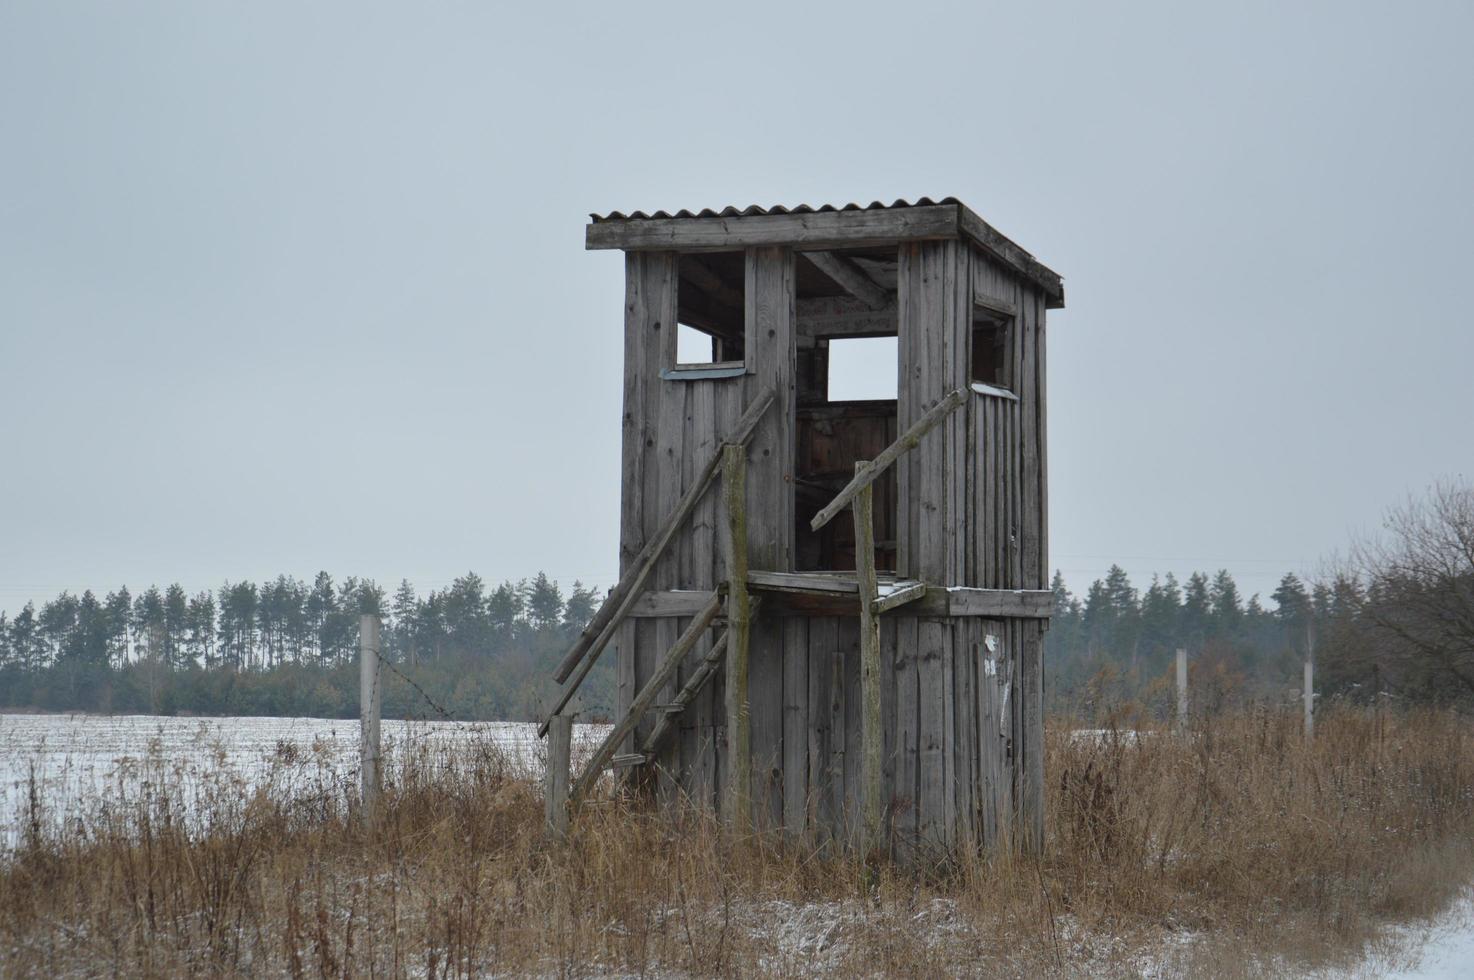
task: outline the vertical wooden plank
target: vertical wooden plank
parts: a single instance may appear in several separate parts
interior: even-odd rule
[[[919,702],[920,698],[918,660],[919,618],[905,615],[896,619],[896,712],[894,726],[896,730],[897,748],[892,806],[896,857],[903,862],[910,861],[915,852],[917,844],[920,755],[921,738]]]
[[[942,840],[947,851],[952,852],[957,844],[956,831],[958,826],[956,753],[955,738],[956,727],[954,622],[944,622],[938,636],[941,653],[941,695],[935,707],[941,715],[940,736],[940,755],[943,781],[941,799]]]
[[[794,325],[794,257],[790,248],[764,247],[747,249],[745,288],[749,359],[753,373],[749,380],[749,399],[766,388],[774,390],[775,402],[753,434],[749,456],[748,480],[750,560],[754,568],[776,571],[792,570],[792,543],[795,530],[793,484],[795,460],[794,426],[796,415],[796,355]]]
[[[846,616],[839,619],[837,631],[839,648],[842,656],[845,748],[844,763],[844,822],[846,844],[853,849],[861,840],[863,822],[862,814],[863,782],[862,774],[863,756],[863,741],[862,722],[863,702],[861,689],[859,648],[860,630],[858,619]]]
[[[946,717],[942,708],[945,691],[943,672],[946,622],[934,619],[922,619],[918,625],[918,674],[920,737],[918,812],[918,844],[929,856],[945,849],[944,798],[946,791],[945,737],[944,728]]]
[[[859,647],[861,674],[861,761],[863,853],[868,859],[880,845],[883,804],[882,758],[884,741],[882,731],[880,623],[874,607],[878,594],[875,560],[875,545],[872,489],[867,485],[855,499],[852,510],[855,535],[860,617]],[[856,461],[857,472],[866,464]]]
[[[365,819],[372,819],[377,810],[381,781],[380,765],[381,761],[380,721],[381,707],[381,648],[379,616],[372,614],[362,614],[360,618],[359,654],[360,672],[360,752],[361,802]]]
[[[548,733],[548,754],[545,778],[546,789],[545,802],[545,824],[547,835],[556,840],[563,840],[567,834],[569,818],[568,805],[572,726],[572,716],[560,714],[550,718]]]
[[[977,840],[972,817],[975,813],[972,796],[976,785],[975,766],[975,705],[970,667],[974,659],[974,649],[970,639],[971,628],[976,622],[972,619],[963,619],[953,622],[954,710],[954,728],[953,741],[955,806],[957,818],[957,841],[959,845],[970,846]]]
[[[893,616],[884,616],[880,622],[881,652],[881,711],[883,735],[882,758],[883,805],[882,816],[887,851],[894,832],[893,819],[896,776],[896,761],[898,750],[896,718],[897,706],[897,619]]]
[[[988,622],[984,620],[979,623],[981,638],[977,653],[979,666],[977,693],[979,767],[980,789],[980,831],[984,845],[991,847],[996,843],[997,832],[995,751],[998,740],[998,721],[996,711],[997,665],[993,650],[995,641]]]
[[[789,838],[800,838],[805,831],[808,793],[808,732],[809,620],[805,617],[790,617],[783,620],[783,647],[784,669],[783,698],[783,752],[782,773],[783,827]]]
[[[724,446],[722,487],[727,516],[724,549],[727,583],[728,644],[726,658],[726,713],[728,737],[727,799],[730,806],[725,819],[739,832],[747,830],[751,822],[751,755],[749,689],[750,602],[747,589],[748,539],[746,496],[746,450],[740,445]]]
[[[967,542],[971,513],[968,497],[967,464],[970,454],[967,438],[970,405],[965,404],[962,409],[952,414],[945,422],[948,439],[946,449],[948,579],[946,585],[963,585],[967,583]],[[946,372],[944,386],[949,391],[967,387],[970,381],[971,325],[973,302],[970,270],[972,250],[964,242],[948,242],[945,257],[948,275],[945,312]]]
[[[847,845],[846,799],[848,788],[845,781],[847,744],[846,713],[845,654],[841,632],[843,621],[837,617],[834,621],[834,638],[829,650],[830,675],[829,686],[830,697],[829,714],[829,780],[831,789],[830,810],[830,836],[842,846]]]
[[[831,768],[832,656],[836,643],[836,621],[831,617],[819,617],[809,620],[808,639],[808,797],[807,806],[810,831],[817,842],[830,839],[834,823],[833,793]]]
[[[922,414],[916,404],[923,387],[925,354],[921,303],[925,292],[922,276],[920,243],[909,242],[899,245],[897,288],[898,372],[897,431],[903,431]],[[897,570],[902,577],[917,577],[921,573],[916,561],[918,522],[916,470],[913,451],[897,461],[894,467],[897,484]]]
[[[776,403],[753,434],[748,472],[748,544],[752,568],[783,571],[792,570],[795,527],[793,481],[795,463],[796,373],[794,258],[791,249],[780,247],[748,248],[745,263],[745,319],[751,376],[747,379],[751,398],[766,387],[774,390]],[[751,710],[750,747],[759,780],[753,785],[765,822],[777,827],[783,819],[781,768],[783,683],[782,632],[775,617],[759,615],[752,628]]]
[[[1041,587],[1047,587],[1050,581],[1048,468],[1047,461],[1047,381],[1046,360],[1047,344],[1046,321],[1046,302],[1042,295],[1035,293],[1033,300],[1036,318],[1037,403],[1038,407],[1037,435],[1039,468],[1039,554]]]
[[[1022,649],[1024,689],[1020,692],[1025,724],[1022,782],[1022,809],[1025,815],[1023,824],[1025,845],[1032,854],[1042,851],[1044,836],[1044,800],[1043,789],[1044,771],[1041,630],[1037,621],[1019,625],[1025,636]]]
[[[766,830],[780,828],[783,822],[782,746],[784,727],[783,715],[784,693],[783,633],[781,622],[775,615],[765,615],[760,608],[752,620],[749,684],[750,737],[754,812],[760,828]]]
[[[699,692],[681,719],[684,764],[689,767],[687,789],[692,800],[703,806],[714,806],[716,782],[713,693],[716,685],[708,683]],[[689,382],[687,433],[687,473],[685,485],[689,487],[696,478],[700,462],[716,451],[716,381]],[[712,589],[717,585],[716,560],[716,512],[719,493],[709,491],[693,511],[689,533],[691,546],[689,577],[683,587],[695,589]],[[711,637],[704,637],[694,653],[699,659],[710,651]]]
[[[1021,333],[1022,361],[1021,383],[1019,388],[1021,425],[1021,480],[1023,492],[1022,588],[1042,589],[1040,546],[1042,493],[1038,450],[1039,400],[1037,356],[1037,335],[1033,290],[1021,288],[1019,310],[1016,325]]]

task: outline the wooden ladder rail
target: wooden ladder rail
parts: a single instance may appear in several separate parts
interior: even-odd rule
[[[553,677],[562,685],[577,668],[573,681],[560,691],[554,706],[538,729],[539,738],[546,735],[552,717],[562,712],[594,665],[616,630],[628,615],[642,593],[643,587],[667,548],[714,480],[722,465],[723,446],[718,444],[693,484],[613,589],[560,663]],[[765,389],[740,417],[734,430],[724,444],[747,445],[760,421],[774,401],[773,389]]]
[[[571,805],[576,806],[594,785],[613,757],[618,744],[632,732],[639,720],[655,703],[663,687],[674,676],[679,665],[717,617],[723,606],[722,589],[712,591],[704,606],[669,650],[633,701],[624,717],[612,728],[595,752],[570,794]]]

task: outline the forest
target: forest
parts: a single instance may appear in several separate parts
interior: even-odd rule
[[[473,572],[423,596],[406,580],[390,595],[372,580],[319,573],[310,583],[284,574],[262,585],[243,580],[189,595],[180,584],[129,591],[63,593],[37,608],[29,602],[14,616],[0,611],[0,709],[347,717],[357,712],[357,621],[363,612],[382,616],[384,650],[392,671],[383,691],[386,716],[498,720],[530,720],[553,691],[553,668],[603,598],[577,581],[567,593],[545,574],[491,588]],[[1126,718],[1133,712],[1161,718],[1172,709],[1171,668],[1177,648],[1188,651],[1193,697],[1209,708],[1253,701],[1286,701],[1298,696],[1303,661],[1315,659],[1317,696],[1366,702],[1382,698],[1424,703],[1474,703],[1474,486],[1454,480],[1387,512],[1381,536],[1354,544],[1350,558],[1323,581],[1307,582],[1288,572],[1268,597],[1244,596],[1229,571],[1156,576],[1142,589],[1117,565],[1077,596],[1057,571],[1053,581],[1054,611],[1045,643],[1047,709],[1085,719]],[[612,657],[605,657],[586,682],[574,706],[588,719],[608,717],[615,702]]]

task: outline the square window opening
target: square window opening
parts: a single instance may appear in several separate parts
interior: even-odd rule
[[[896,401],[898,388],[898,339],[893,336],[868,336],[852,338],[835,338],[828,341],[827,386],[827,401],[832,402],[859,401]]]

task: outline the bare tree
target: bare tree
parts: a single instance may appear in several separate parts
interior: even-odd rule
[[[1401,662],[1402,667],[1432,686],[1458,685],[1464,695],[1474,695],[1474,487],[1461,480],[1447,480],[1434,485],[1424,497],[1388,511],[1382,536],[1358,544],[1353,552],[1354,565],[1367,588],[1361,616],[1387,651]]]

